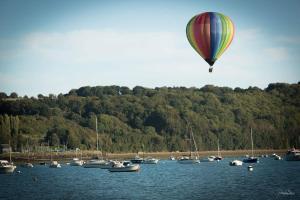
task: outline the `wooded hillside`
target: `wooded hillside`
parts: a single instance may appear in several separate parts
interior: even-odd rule
[[[292,146],[300,147],[300,84],[290,84],[278,83],[269,85],[266,89],[262,90],[256,87],[251,87],[247,89],[222,87],[216,87],[209,85],[202,88],[190,88],[180,87],[176,88],[166,87],[151,89],[137,86],[131,90],[127,87],[111,86],[83,87],[72,90],[67,94],[52,95],[46,96],[40,95],[36,98],[20,97],[15,93],[10,94],[0,93],[0,144],[6,143],[10,140],[14,149],[19,151],[29,143],[30,147],[48,143],[52,146],[67,145],[68,148],[95,149],[96,143],[95,120],[97,115],[101,150],[108,152],[164,151],[188,151],[188,132],[186,120],[190,123],[200,150],[212,150],[217,148],[217,141],[219,137],[221,148],[229,150],[236,149],[250,149],[250,127],[252,127],[255,148],[268,149],[288,148]]]

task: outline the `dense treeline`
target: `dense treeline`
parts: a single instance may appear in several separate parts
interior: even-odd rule
[[[300,84],[293,84],[277,83],[269,85],[266,89],[262,90],[256,87],[251,87],[247,89],[222,87],[216,87],[209,85],[199,89],[181,87],[177,88],[165,87],[151,89],[137,86],[131,90],[127,87],[111,86],[83,87],[72,90],[67,94],[43,96],[39,94],[37,98],[20,97],[15,93],[8,95],[0,91],[0,144],[11,142],[14,150],[21,150],[26,146],[37,146],[41,145],[59,146],[63,145],[69,148],[96,149],[96,141],[95,122],[97,116],[100,145],[101,149],[108,152],[151,151],[184,151],[188,149],[188,132],[186,120],[190,123],[200,150],[216,150],[218,137],[222,149],[245,149],[250,148],[250,127],[252,127],[255,147],[264,149],[269,148],[277,149],[300,145]]]

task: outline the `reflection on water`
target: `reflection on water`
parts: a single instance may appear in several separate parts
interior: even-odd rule
[[[219,162],[208,162],[191,165],[185,165],[179,164],[175,161],[163,160],[156,165],[141,165],[141,171],[136,173],[111,173],[103,169],[76,167],[65,165],[58,169],[49,168],[48,166],[41,166],[37,165],[30,169],[18,167],[21,173],[5,174],[0,174],[0,199],[112,199],[202,199],[253,199],[257,200],[278,199],[300,199],[299,187],[300,183],[300,162],[277,161],[270,158],[261,158],[260,163],[253,165],[255,169],[251,172],[247,170],[247,163],[239,167],[233,167],[228,164],[231,159],[225,159]]]

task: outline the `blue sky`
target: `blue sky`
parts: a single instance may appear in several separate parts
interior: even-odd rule
[[[7,93],[16,92],[20,95],[36,96],[37,94],[66,93],[71,89],[83,86],[114,85],[133,87],[137,85],[148,87],[174,86],[199,87],[209,84],[220,86],[238,87],[245,88],[253,85],[264,89],[270,83],[278,82],[295,83],[300,81],[299,53],[300,49],[300,1],[294,0],[263,0],[244,1],[236,0],[215,1],[211,0],[203,1],[190,0],[182,1],[146,1],[113,1],[39,0],[0,0],[0,90]],[[213,73],[208,73],[208,65],[191,47],[185,36],[185,28],[188,21],[195,15],[207,11],[220,12],[230,17],[235,25],[236,32],[232,43],[229,48],[215,64]]]

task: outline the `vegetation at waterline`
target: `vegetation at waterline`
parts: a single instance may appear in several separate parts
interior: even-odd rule
[[[57,147],[63,145],[69,148],[96,149],[96,143],[95,122],[98,118],[99,145],[102,150],[108,152],[166,151],[188,151],[188,130],[186,121],[188,121],[193,131],[196,142],[200,150],[213,150],[217,148],[218,137],[221,149],[229,150],[250,148],[250,127],[252,127],[255,149],[277,149],[288,148],[292,146],[300,147],[300,84],[273,83],[263,90],[253,86],[247,89],[222,87],[208,85],[201,88],[169,87],[164,87],[152,89],[137,86],[132,89],[127,87],[111,86],[83,87],[71,90],[68,94],[51,95],[45,96],[39,94],[37,98],[24,96],[20,97],[15,93],[8,95],[0,91],[0,144],[11,142],[14,151],[22,151],[28,146],[48,145]]]

